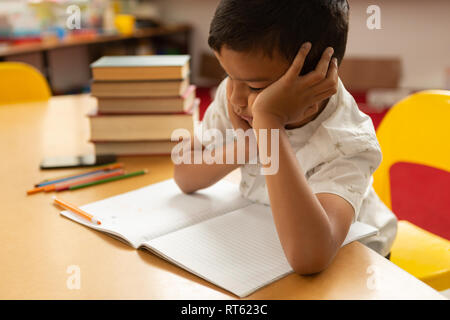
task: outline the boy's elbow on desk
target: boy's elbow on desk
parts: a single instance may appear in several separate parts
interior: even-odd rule
[[[184,185],[177,182],[177,184],[181,191],[186,194],[190,194],[196,191],[198,191],[194,188],[189,188],[189,187]]]
[[[331,261],[330,259],[323,258],[321,259],[317,259],[317,261],[314,261],[299,263],[292,262],[288,260],[292,268],[296,274],[303,276],[313,275],[321,272],[325,270],[329,265]]]
[[[295,273],[302,276],[311,275],[319,273],[325,270],[331,263],[333,259],[334,255],[326,250],[316,250],[318,251],[312,255],[314,256],[309,255],[307,256],[296,250],[296,251],[291,253],[285,252],[287,260],[290,265]]]
[[[192,193],[210,186],[215,183],[207,175],[203,174],[203,170],[195,169],[193,165],[185,164],[176,164],[174,170],[174,180],[182,192],[188,194]]]
[[[186,179],[186,177],[183,173],[183,167],[182,169],[183,164],[179,164],[181,165],[175,165],[174,172],[174,180],[182,192],[187,194],[195,192],[197,189],[193,187],[192,183],[188,183],[190,179]]]

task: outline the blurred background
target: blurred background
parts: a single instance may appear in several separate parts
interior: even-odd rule
[[[105,55],[179,54],[189,52],[191,26],[179,23],[165,29],[158,7],[153,1],[84,0],[3,0],[0,3],[0,60],[25,62],[37,68],[47,79],[54,95],[85,92],[89,90],[90,73],[89,64]]]
[[[348,0],[350,7],[350,26],[346,55],[339,69],[339,74],[345,86],[354,97],[360,110],[371,117],[383,152],[383,164],[374,174],[377,193],[385,192],[384,201],[389,205],[400,220],[406,220],[441,238],[427,241],[431,234],[400,228],[398,245],[393,250],[393,261],[424,281],[425,274],[433,281],[427,283],[450,296],[450,261],[448,253],[450,234],[450,198],[447,193],[450,187],[449,104],[449,91],[427,93],[402,100],[413,93],[428,89],[450,90],[450,21],[450,0],[377,0]],[[0,0],[0,62],[16,61],[27,63],[39,70],[48,82],[52,96],[89,93],[92,79],[91,63],[104,56],[168,54],[187,54],[191,55],[189,81],[196,86],[196,94],[200,101],[200,120],[213,99],[216,87],[225,75],[207,43],[210,22],[220,0]],[[385,176],[386,185],[381,186],[381,168],[390,174]],[[421,261],[429,264],[422,268],[410,261]],[[405,252],[405,261],[399,261],[400,254],[395,252]],[[21,91],[28,91],[19,78]],[[434,254],[433,247],[442,250]]]
[[[213,86],[223,75],[207,44],[207,39],[210,21],[219,0],[1,0],[0,5],[0,61],[22,61],[33,65],[39,69],[50,82],[53,94],[75,93],[89,90],[89,63],[103,55],[152,54],[188,53],[192,55],[192,82],[200,86]],[[348,88],[364,98],[368,91],[374,105],[379,107],[411,91],[428,88],[450,89],[450,39],[447,34],[450,29],[450,21],[447,16],[450,11],[450,2],[446,0],[421,1],[417,0],[381,0],[376,2],[363,0],[349,0],[351,11],[349,36],[346,59],[341,68],[341,76]],[[380,29],[368,29],[367,22],[372,14],[367,12],[369,6],[376,4],[380,9]],[[69,29],[67,24],[72,14],[67,10],[72,4],[80,8],[80,29]],[[361,71],[367,69],[372,76],[361,81]],[[400,90],[387,90],[384,95],[377,88]],[[158,28],[171,25],[170,31]],[[70,79],[64,76],[68,71],[71,75]]]

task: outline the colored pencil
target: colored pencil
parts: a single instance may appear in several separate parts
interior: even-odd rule
[[[113,163],[115,164],[110,164],[94,167],[91,170],[80,173],[77,174],[77,175],[99,170],[111,170],[110,168],[113,166],[123,167],[123,164],[121,163]],[[46,179],[39,182],[40,183],[35,184],[35,186],[37,186],[41,184],[49,182],[66,178],[69,178],[74,176],[73,172],[72,174],[68,174],[55,177]]]
[[[56,196],[53,196],[54,203],[55,203],[66,209],[83,217],[95,224],[101,225],[101,222],[92,215],[82,210],[74,205],[60,199],[56,198]]]
[[[147,172],[146,168],[145,170],[137,171],[127,174],[117,176],[101,180],[83,184],[78,185],[69,187],[69,190],[74,190],[82,188],[96,185],[105,183],[119,180],[127,178],[145,174],[147,173]]]
[[[73,186],[90,182],[104,179],[115,176],[122,175],[125,173],[123,169],[116,169],[114,170],[104,171],[87,176],[72,180],[51,185],[43,187],[45,192],[54,191],[60,192],[61,191],[68,190],[70,186]]]
[[[36,187],[27,191],[27,195],[30,195],[41,192],[41,191],[45,191],[44,188],[45,190],[45,186],[41,186],[43,187]]]
[[[61,187],[66,185],[67,184],[75,183],[76,184],[77,182],[84,183],[89,182],[85,179],[95,178],[95,177],[103,175],[110,171],[100,171],[84,176],[83,176],[65,181],[48,185],[43,186],[45,192],[48,192],[55,191],[57,187]],[[116,168],[114,171],[117,170]]]
[[[104,167],[100,169],[97,168],[97,169],[82,173],[63,178],[52,180],[45,182],[40,183],[34,186],[37,187],[37,188],[65,181],[89,175],[95,173],[107,170],[111,170],[120,168],[124,167],[122,163],[118,163],[110,165]]]
[[[123,170],[121,169],[113,169],[111,170],[101,170],[97,172],[93,172],[88,175],[84,175],[77,178],[75,178],[61,182],[57,183],[50,184],[39,187],[37,187],[27,191],[27,195],[38,193],[43,191],[46,192],[54,191],[61,187],[64,184],[70,184],[84,180],[84,184],[85,183],[90,181],[85,179],[89,179],[92,177],[96,177],[100,175],[104,175],[110,172],[115,172],[118,170]]]

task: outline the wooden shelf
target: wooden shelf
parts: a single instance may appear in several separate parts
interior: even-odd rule
[[[169,35],[178,33],[189,32],[192,28],[186,24],[178,24],[176,25],[168,25],[159,27],[139,29],[133,34],[125,36],[117,34],[111,35],[97,35],[90,37],[75,38],[77,37],[65,39],[61,41],[55,41],[20,45],[16,45],[4,48],[0,48],[0,57],[4,57],[13,55],[44,51],[73,46],[112,42],[132,39],[151,38],[149,37]]]
[[[127,35],[114,34],[84,35],[69,37],[61,41],[52,41],[37,43],[19,44],[0,49],[0,61],[16,61],[26,63],[33,66],[45,76],[54,95],[85,92],[89,86],[91,77],[90,64],[104,55],[131,55],[138,54],[138,47],[147,48],[147,54],[163,52],[173,49],[183,54],[189,54],[190,35],[192,29],[190,25],[180,23],[153,27],[137,29],[133,34]]]

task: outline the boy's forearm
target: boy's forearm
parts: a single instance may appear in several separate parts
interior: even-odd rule
[[[194,164],[194,151],[190,150],[191,164],[186,164],[182,163],[175,166],[174,173],[174,179],[182,191],[186,193],[191,193],[204,188],[211,186],[224,177],[229,173],[242,165],[243,164],[238,164],[237,158],[238,150],[237,142],[233,141],[220,147],[222,150],[223,159],[222,164],[217,163],[207,164],[203,156],[202,161],[200,164]],[[234,158],[231,164],[227,164],[226,156],[227,152],[233,152]],[[245,162],[248,162],[249,158],[248,146],[246,144],[245,155]],[[215,155],[216,150],[213,150],[211,155]]]
[[[255,117],[253,125],[259,142],[259,129],[267,129],[269,137],[272,129],[279,129],[279,162],[278,171],[272,175],[266,175],[266,182],[275,223],[282,246],[288,260],[295,271],[302,274],[315,272],[325,267],[334,256],[338,249],[332,235],[330,222],[326,213],[319,201],[308,185],[302,169],[293,151],[283,126],[274,119]],[[268,138],[268,155],[271,156],[271,139]]]

